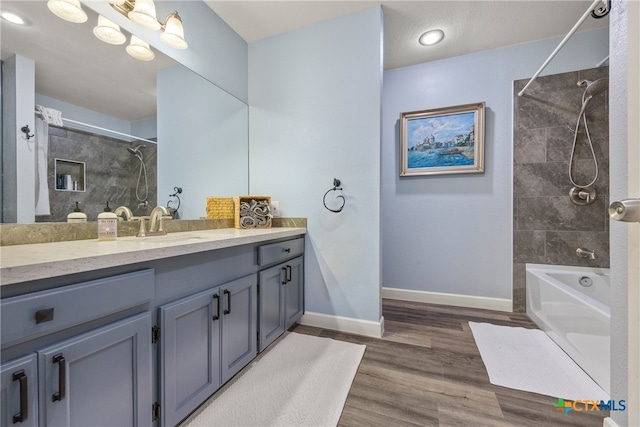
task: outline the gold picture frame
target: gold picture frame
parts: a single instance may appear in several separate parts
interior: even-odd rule
[[[471,173],[484,173],[484,165],[485,102],[476,103],[433,109],[400,113],[400,156],[401,160],[400,171],[400,176],[456,174]]]

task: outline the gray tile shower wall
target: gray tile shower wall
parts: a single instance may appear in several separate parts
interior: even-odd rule
[[[577,86],[577,82],[586,79],[592,81],[608,77],[608,66],[538,78],[521,98],[517,95],[529,79],[514,81],[514,155],[513,174],[514,230],[513,307],[515,312],[524,312],[526,308],[525,263],[602,267],[609,267],[609,247],[607,207],[609,203],[608,90],[594,97],[587,106],[586,117],[599,169],[598,179],[593,186],[597,192],[597,198],[593,204],[582,206],[574,204],[569,197],[569,191],[573,186],[569,179],[569,164],[575,129],[585,88]],[[574,164],[574,179],[578,184],[589,183],[595,171],[582,120],[579,127]],[[595,260],[577,257],[575,252],[578,247],[594,250],[597,256]]]
[[[48,178],[51,215],[36,217],[36,222],[65,222],[67,216],[73,209],[77,200],[83,212],[86,213],[89,221],[95,221],[104,208],[106,201],[109,200],[112,209],[122,205],[130,207],[135,215],[149,214],[151,210],[157,203],[157,150],[155,144],[145,143],[142,152],[147,171],[149,207],[145,209],[137,207],[136,188],[140,167],[140,161],[126,149],[140,144],[77,130],[49,126]],[[56,190],[55,158],[85,163],[84,191]],[[141,179],[140,195],[144,197],[144,174]]]

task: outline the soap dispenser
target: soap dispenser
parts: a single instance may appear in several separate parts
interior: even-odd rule
[[[77,202],[76,200],[76,205],[75,209],[71,213],[67,215],[67,222],[70,223],[86,223],[87,221],[87,215],[81,211],[78,200]]]
[[[116,240],[117,236],[117,215],[111,211],[109,205],[109,201],[107,201],[103,212],[98,215],[98,241],[105,241]]]

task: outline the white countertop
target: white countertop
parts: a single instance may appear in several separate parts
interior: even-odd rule
[[[114,241],[83,240],[10,246],[0,246],[0,286],[124,265],[237,246],[305,234],[306,228],[275,227],[268,229],[236,229],[232,228],[170,233],[165,236],[135,237],[121,237]]]

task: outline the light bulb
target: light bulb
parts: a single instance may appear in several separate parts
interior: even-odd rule
[[[70,22],[77,23],[83,23],[87,21],[88,17],[86,13],[83,10],[78,0],[49,0],[47,4],[48,7],[52,13],[61,18]]]
[[[99,39],[109,44],[118,45],[125,43],[126,37],[121,31],[119,26],[114,23],[101,15],[99,15],[98,20],[98,24],[93,30],[94,35]]]
[[[153,0],[136,0],[133,10],[129,12],[127,16],[130,20],[147,29],[155,31],[160,29],[161,25],[156,18],[156,9]]]
[[[164,32],[160,35],[160,39],[166,44],[171,47],[178,49],[185,49],[189,46],[184,38],[184,30],[181,19],[177,12],[173,12],[167,19]]]
[[[136,36],[132,34],[130,44],[126,48],[127,53],[134,58],[139,60],[148,61],[152,60],[155,56],[153,52],[150,48],[148,43],[145,42]]]

